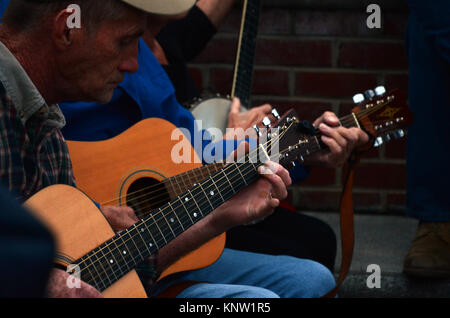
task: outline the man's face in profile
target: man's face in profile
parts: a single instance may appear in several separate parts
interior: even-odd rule
[[[58,57],[60,72],[73,89],[70,93],[73,101],[94,101],[105,104],[111,100],[114,90],[124,78],[125,72],[133,73],[138,70],[138,47],[139,39],[144,32],[146,24],[146,16],[135,10],[129,10],[122,20],[111,22],[102,22],[96,30],[89,31],[83,28],[71,31],[80,32],[76,40],[70,48]]]

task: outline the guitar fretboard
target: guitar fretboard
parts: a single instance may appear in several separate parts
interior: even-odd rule
[[[102,291],[106,289],[150,256],[156,254],[159,250],[192,226],[205,217],[245,187],[250,184],[258,178],[257,168],[261,164],[248,162],[244,163],[233,163],[229,164],[191,189],[152,213],[150,216],[96,248],[76,262],[81,272],[81,279]]]
[[[304,158],[320,151],[329,148],[322,142],[321,137],[322,135],[319,129],[316,129],[313,136],[305,134],[303,139],[297,144],[293,141],[288,141],[291,145],[295,145],[298,147],[296,152],[298,156]],[[359,128],[360,124],[357,117],[353,114],[339,118],[340,126],[347,128],[352,128],[356,127]],[[291,161],[288,157],[286,161],[282,155],[279,160],[280,164],[284,166],[288,166],[288,161]]]
[[[236,61],[232,92],[231,96],[240,98],[241,102],[244,107],[249,107],[251,92],[253,74],[254,60],[256,49],[256,43],[259,24],[259,18],[261,5],[260,0],[246,0],[244,3],[244,10],[239,42],[239,47]]]
[[[168,192],[171,199],[175,199],[176,197],[189,190],[193,185],[197,184],[206,179],[211,175],[224,167],[225,163],[216,163],[212,164],[205,165],[196,169],[192,170],[186,172],[164,180],[164,185]]]

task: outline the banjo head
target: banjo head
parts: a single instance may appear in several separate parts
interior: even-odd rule
[[[231,101],[229,98],[219,97],[214,97],[206,99],[200,101],[195,105],[192,106],[191,111],[196,120],[202,120],[202,129],[216,128],[220,129],[225,134],[228,122],[228,116],[230,111],[231,105]],[[245,107],[241,106],[241,112],[246,112],[247,110]]]

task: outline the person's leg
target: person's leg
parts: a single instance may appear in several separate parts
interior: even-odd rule
[[[261,222],[257,224],[249,226],[242,226],[234,228],[227,232],[227,238],[226,247],[233,249],[275,255],[287,255],[316,261],[322,264],[333,272],[337,250],[337,244],[336,235],[331,227],[324,222],[316,218],[300,213],[287,210],[279,207],[273,214]]]
[[[450,201],[447,193],[450,186],[450,141],[448,137],[448,125],[446,121],[450,114],[450,97],[448,93],[450,78],[448,71],[448,65],[440,58],[433,40],[425,30],[420,20],[412,13],[408,30],[408,55],[410,63],[410,80],[409,105],[414,114],[414,122],[408,131],[407,164],[408,173],[406,214],[419,220],[418,228],[409,251],[404,260],[404,272],[409,275],[423,277],[450,277]],[[421,5],[428,6],[424,1],[416,10],[420,10]],[[438,13],[446,10],[433,10]],[[436,34],[444,33],[435,31]]]
[[[177,298],[279,298],[279,296],[270,290],[258,287],[239,285],[220,284],[204,283],[199,283],[191,286],[185,289],[179,294],[178,293]]]
[[[216,284],[252,286],[268,290],[280,297],[285,298],[306,298],[321,297],[335,287],[335,280],[333,275],[326,267],[316,262],[310,260],[300,259],[288,256],[280,256],[266,255],[240,251],[229,249],[225,249],[219,260],[215,263],[205,268],[198,270],[176,275],[166,280],[158,289],[164,289],[169,285],[187,281],[205,282]],[[192,291],[196,296],[198,291],[193,286],[185,290],[187,292]],[[196,288],[201,290],[201,286]]]

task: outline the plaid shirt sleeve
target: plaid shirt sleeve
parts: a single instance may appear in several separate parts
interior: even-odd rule
[[[9,190],[17,196],[20,201],[24,201],[45,187],[55,184],[64,184],[75,186],[75,182],[68,150],[66,143],[59,129],[49,123],[52,116],[50,108],[44,105],[42,109],[34,115],[24,124],[16,110],[15,106],[0,82],[0,180]]]
[[[67,145],[61,132],[57,126],[51,124],[53,114],[50,107],[44,106],[42,110],[33,115],[24,125],[11,99],[0,82],[0,181],[16,196],[19,201],[25,201],[36,193],[48,186],[56,184],[64,184],[75,186],[75,181]],[[156,264],[158,255],[156,254],[148,259],[137,269],[143,284],[149,294],[155,283],[157,278]]]

